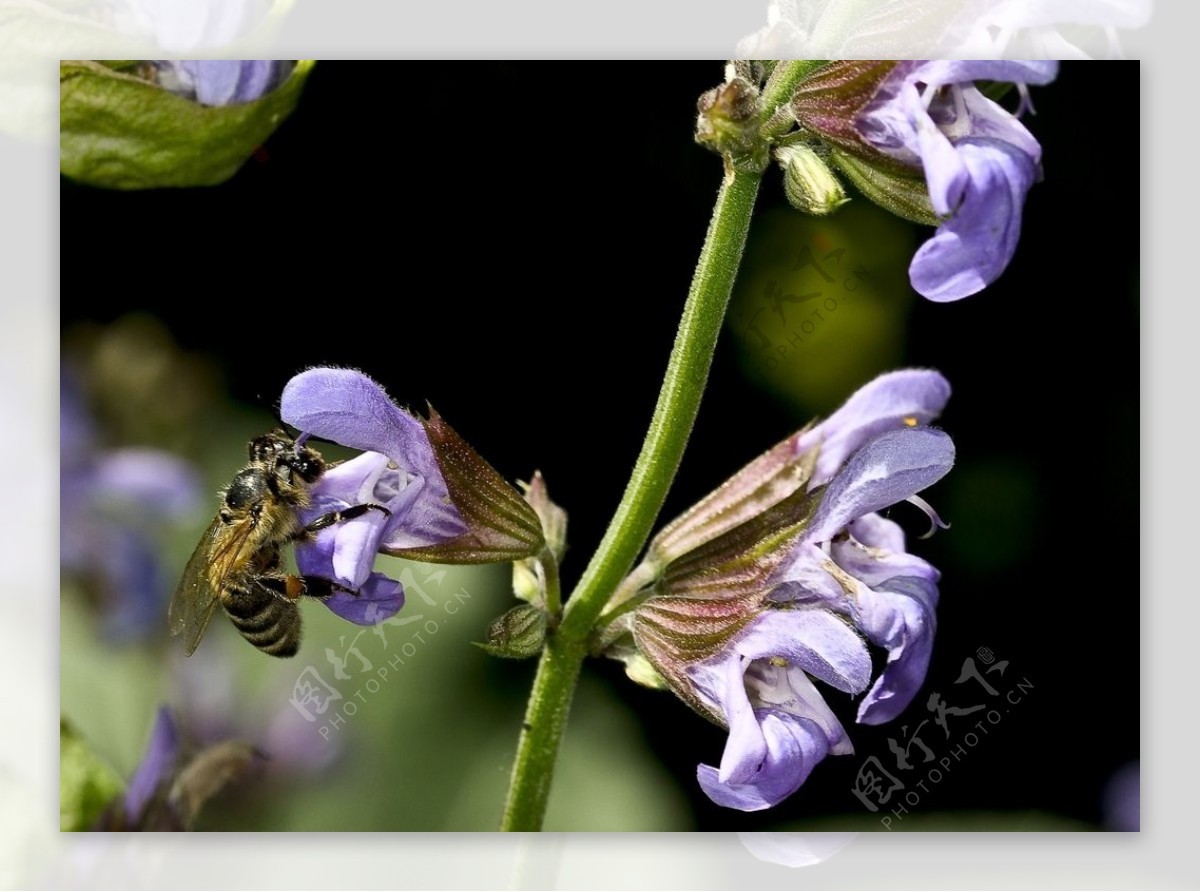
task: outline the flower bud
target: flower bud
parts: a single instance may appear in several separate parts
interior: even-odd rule
[[[476,645],[493,656],[515,659],[523,659],[535,656],[541,651],[545,641],[547,626],[546,615],[541,609],[530,604],[521,604],[491,622],[487,630],[487,640]]]
[[[811,147],[801,144],[779,147],[776,151],[777,160],[784,171],[784,187],[789,203],[798,210],[814,216],[822,216],[831,213],[849,200],[839,179],[815,151]]]
[[[531,484],[521,484],[525,492],[524,498],[534,510],[541,524],[545,539],[545,545],[554,561],[561,561],[566,549],[567,514],[562,508],[550,500],[544,478],[539,471],[534,474]],[[513,592],[519,599],[541,607],[546,603],[547,580],[544,553],[513,561]]]

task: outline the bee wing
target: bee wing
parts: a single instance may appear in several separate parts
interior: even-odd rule
[[[169,633],[174,637],[186,632],[185,653],[188,657],[195,651],[216,609],[226,578],[233,569],[241,565],[241,555],[248,540],[251,527],[249,523],[232,526],[222,523],[218,516],[208,527],[190,558],[170,603],[168,613]]]

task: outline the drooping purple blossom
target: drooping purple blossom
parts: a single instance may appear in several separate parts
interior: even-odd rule
[[[451,498],[423,425],[415,417],[396,406],[380,385],[362,373],[347,369],[313,368],[290,379],[281,397],[281,418],[303,433],[365,451],[360,455],[327,471],[314,486],[312,504],[302,515],[307,523],[321,514],[361,504],[378,504],[389,512],[370,511],[359,517],[336,524],[318,533],[314,542],[302,544],[295,551],[301,573],[332,579],[358,594],[339,593],[324,601],[333,612],[355,623],[372,625],[396,613],[404,603],[401,583],[373,570],[375,556],[384,548],[408,548],[442,543],[467,531]]]
[[[124,793],[109,804],[91,829],[102,831],[182,831],[192,827],[201,808],[212,797],[262,758],[251,746],[231,740],[225,740],[194,753],[185,753],[178,721],[173,711],[161,706],[156,714],[145,752]]]
[[[126,820],[130,826],[137,826],[144,817],[156,796],[161,796],[163,786],[168,783],[178,767],[181,754],[181,745],[179,731],[174,717],[169,709],[162,707],[157,712],[145,753],[127,787],[123,803]]]
[[[828,420],[789,439],[738,474],[707,501],[707,510],[677,525],[667,544],[684,541],[711,554],[744,553],[740,529],[716,526],[703,518],[735,515],[744,508],[739,493],[756,492],[761,512],[772,511],[799,494],[810,513],[773,551],[765,580],[740,557],[730,564],[738,571],[727,576],[739,590],[729,596],[751,612],[745,622],[721,626],[722,613],[744,608],[722,605],[722,593],[699,587],[668,598],[666,611],[653,596],[635,613],[634,634],[639,646],[686,700],[730,729],[720,766],[700,765],[697,780],[716,803],[745,811],[770,807],[795,792],[823,757],[853,752],[846,732],[814,686],[812,678],[852,695],[867,692],[859,707],[858,722],[876,724],[895,718],[918,693],[928,666],[934,632],[938,573],[928,562],[907,553],[902,530],[877,512],[909,499],[941,478],[953,464],[954,448],[948,435],[924,426],[939,414],[949,395],[949,384],[936,371],[908,370],[882,376],[861,389]],[[698,617],[703,637],[734,630],[714,653],[680,667],[663,665],[665,652],[677,657],[702,638],[672,649],[669,638]],[[862,638],[888,651],[888,663],[872,686],[870,656]],[[802,467],[812,469],[801,494],[780,486]],[[700,566],[694,573],[712,578],[711,572]],[[773,477],[766,469],[782,462]],[[749,550],[761,548],[756,536]]]
[[[167,60],[154,62],[159,83],[170,91],[208,106],[224,106],[257,100],[281,84],[294,66],[294,62],[275,60]]]
[[[898,62],[856,119],[856,128],[866,142],[893,159],[923,169],[933,210],[944,219],[934,236],[919,249],[909,266],[913,288],[929,299],[942,302],[956,300],[979,291],[998,278],[1013,257],[1020,235],[1022,210],[1028,190],[1041,176],[1041,146],[1017,118],[985,95],[973,84],[977,79],[1017,83],[1025,104],[1027,84],[1046,84],[1058,74],[1056,62],[966,60]]]

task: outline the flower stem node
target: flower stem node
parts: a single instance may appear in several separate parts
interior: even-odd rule
[[[784,171],[784,187],[789,203],[798,210],[814,216],[823,216],[831,213],[850,200],[841,183],[830,168],[812,148],[803,144],[778,147],[775,152],[776,159]]]
[[[525,659],[536,656],[540,653],[545,642],[548,625],[545,611],[531,604],[520,604],[491,622],[487,630],[487,640],[476,645],[492,656],[513,659]]]
[[[754,84],[742,77],[736,75],[727,82],[703,94],[698,101],[698,114],[695,137],[697,142],[720,154],[737,169],[759,172],[765,170],[769,162],[767,145],[760,135],[761,119],[760,91]]]

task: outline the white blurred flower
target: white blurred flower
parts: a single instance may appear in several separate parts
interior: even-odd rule
[[[1143,27],[1150,19],[1153,0],[922,0],[913,3],[894,0],[769,0],[766,26],[741,40],[737,46],[737,58],[844,58],[1013,58],[1028,59],[1109,58],[1121,56],[1118,30]]]
[[[118,30],[150,40],[169,53],[190,52],[194,50],[218,48],[229,44],[261,24],[276,5],[290,6],[290,0],[280,5],[274,0],[102,0]]]
[[[55,63],[62,59],[152,59],[198,50],[227,51],[235,40],[239,54],[265,55],[273,29],[289,10],[295,0],[47,0],[0,0],[0,131],[42,142],[51,142],[57,135],[59,87]]]

